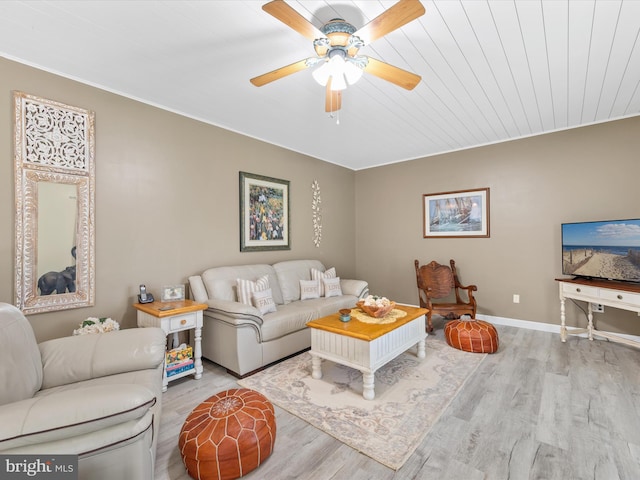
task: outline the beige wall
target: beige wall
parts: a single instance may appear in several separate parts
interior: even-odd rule
[[[209,266],[279,261],[294,258],[318,258],[328,266],[336,266],[340,276],[368,279],[372,292],[406,303],[417,303],[413,260],[446,262],[456,258],[462,283],[476,283],[481,314],[549,323],[558,322],[557,286],[553,279],[560,275],[560,222],[638,217],[640,165],[636,156],[640,148],[640,117],[354,172],[0,58],[0,108],[6,113],[0,117],[0,223],[6,227],[0,230],[0,301],[13,303],[14,219],[12,144],[12,89],[95,110],[97,142],[96,231],[96,307],[29,316],[40,340],[68,334],[86,316],[111,316],[129,327],[136,325],[132,306],[140,282],[156,294],[162,284],[185,283],[188,276]],[[292,251],[239,253],[238,176],[239,170],[291,180]],[[487,239],[422,239],[422,194],[483,187],[491,187],[491,237]],[[636,315],[608,308],[596,316],[602,329],[640,335],[640,321]],[[323,206],[323,241],[319,250],[312,245],[311,184],[315,178],[320,182]],[[584,323],[573,306],[568,305],[568,321]],[[512,304],[512,294],[520,294],[521,304]]]
[[[554,278],[561,276],[560,224],[566,222],[632,218],[640,217],[640,159],[640,116],[628,119],[361,171],[356,174],[356,270],[359,276],[369,280],[371,292],[387,296],[399,301],[417,303],[417,292],[413,262],[416,258],[423,264],[433,259],[446,264],[451,257],[456,260],[462,284],[476,283],[480,314],[556,324],[559,320],[558,288]],[[490,187],[490,238],[464,239],[422,238],[422,194],[479,188]],[[601,329],[640,335],[640,319],[636,314],[605,307],[605,313],[595,315]],[[584,316],[570,303],[567,307],[567,322],[585,324]],[[512,303],[512,294],[520,294],[521,304]]]
[[[0,224],[4,226],[0,231],[0,301],[14,303],[14,210],[12,132],[12,89],[96,111],[96,303],[94,307],[29,316],[39,340],[70,334],[80,321],[89,316],[110,316],[128,327],[135,326],[135,312],[132,306],[140,282],[156,295],[163,284],[186,283],[187,277],[211,266],[256,263],[270,263],[287,259],[317,258],[328,266],[336,266],[339,275],[347,278],[355,276],[354,243],[354,172],[349,170],[183,117],[110,93],[0,58],[0,111],[5,112],[0,117]],[[238,171],[290,180],[291,228],[291,251],[239,252]],[[320,249],[313,245],[311,182],[317,179],[321,189],[323,216],[323,235]]]

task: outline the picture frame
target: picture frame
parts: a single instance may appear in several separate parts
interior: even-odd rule
[[[465,190],[428,194],[423,194],[423,238],[490,238],[490,211],[489,206],[490,188],[480,188],[471,190]]]
[[[240,252],[253,251],[290,250],[290,228],[289,181],[245,172],[239,172],[240,238]]]
[[[168,285],[162,286],[161,291],[161,302],[184,301],[185,299],[185,287],[184,283],[179,285]]]

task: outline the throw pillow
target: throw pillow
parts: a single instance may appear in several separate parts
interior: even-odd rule
[[[322,281],[324,284],[324,288],[325,292],[324,296],[327,297],[341,296],[342,294],[340,282],[340,277],[333,278],[323,278]]]
[[[335,266],[323,272],[313,268],[311,268],[311,279],[319,281],[320,289],[320,297],[325,296],[324,289],[324,285],[322,282],[322,278],[336,278],[336,273]]]
[[[237,279],[237,297],[239,302],[248,305],[253,305],[252,300],[252,293],[259,291],[263,291],[270,288],[269,284],[268,275],[265,275],[254,281],[242,279]]]
[[[272,292],[270,288],[267,289],[259,291],[255,291],[252,296],[253,296],[253,304],[263,315],[270,312],[277,312],[276,306],[273,300],[272,296]]]
[[[320,297],[320,282],[317,280],[300,280],[300,284],[301,300],[312,299]]]

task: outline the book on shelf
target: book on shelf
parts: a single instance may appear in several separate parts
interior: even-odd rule
[[[185,372],[190,371],[195,369],[195,365],[194,365],[192,360],[188,361],[183,364],[176,365],[175,367],[166,370],[166,376],[169,377]]]
[[[178,347],[167,352],[165,362],[167,366],[178,364],[190,359],[193,359],[193,350],[191,346],[183,344]]]
[[[193,359],[189,359],[182,362],[166,366],[166,370],[169,371],[175,370],[175,369],[190,365],[193,365],[194,363]]]

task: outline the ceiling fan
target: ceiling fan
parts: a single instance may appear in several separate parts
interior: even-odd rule
[[[360,48],[416,19],[425,13],[425,9],[419,0],[401,0],[364,26],[359,29],[341,19],[333,19],[318,29],[295,10],[282,0],[274,0],[261,7],[268,13],[312,41],[317,56],[308,58],[250,79],[252,84],[259,87],[299,71],[322,64],[314,70],[313,75],[317,82],[326,87],[325,111],[332,112],[341,109],[342,90],[359,79],[364,71],[408,90],[413,89],[421,80],[420,76],[373,58],[357,54]]]

